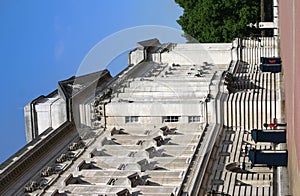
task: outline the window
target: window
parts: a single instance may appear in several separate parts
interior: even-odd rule
[[[137,116],[126,116],[125,119],[125,123],[135,123],[139,121],[139,117]]]
[[[179,116],[164,116],[163,118],[162,116],[162,121],[165,122],[178,122],[179,120]]]
[[[200,116],[190,116],[189,115],[188,120],[189,123],[200,122]]]

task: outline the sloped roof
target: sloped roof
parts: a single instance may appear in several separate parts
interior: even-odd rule
[[[70,98],[72,97],[81,91],[85,88],[96,82],[101,83],[101,81],[100,79],[105,76],[112,78],[112,77],[107,69],[100,71],[84,75],[75,77],[76,76],[73,76],[68,79],[61,81],[58,82],[58,88],[62,91],[66,98]]]
[[[147,47],[151,47],[156,46],[154,47],[159,47],[161,44],[157,38],[152,38],[154,39],[144,40],[146,41],[137,42],[137,48],[142,49]]]

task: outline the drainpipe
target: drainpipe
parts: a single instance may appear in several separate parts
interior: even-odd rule
[[[273,34],[274,36],[278,36],[279,34],[278,27],[279,25],[279,17],[278,12],[279,14],[278,9],[278,0],[273,0],[273,18],[274,26],[278,28],[275,28],[274,29]]]
[[[279,51],[279,17],[278,4],[278,0],[273,0],[273,21],[276,28],[274,28],[273,33],[275,40],[275,54],[278,58],[280,56]]]
[[[261,13],[260,14],[261,18],[261,22],[264,22],[265,20],[264,5],[264,0],[260,0],[260,5]],[[261,36],[264,37],[265,36],[265,32],[263,29],[261,32]]]

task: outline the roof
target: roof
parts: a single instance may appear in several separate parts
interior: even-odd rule
[[[61,90],[66,98],[70,98],[77,94],[84,89],[92,84],[96,82],[98,83],[97,86],[99,86],[102,82],[102,80],[100,80],[105,78],[103,77],[107,77],[112,78],[112,77],[107,69],[100,71],[84,75],[75,77],[76,76],[73,76],[68,79],[61,81],[58,82],[58,89]]]
[[[155,46],[157,47],[161,45],[161,44],[157,38],[153,38],[155,39],[144,40],[146,41],[137,42],[137,48],[142,49],[147,47],[151,47]]]

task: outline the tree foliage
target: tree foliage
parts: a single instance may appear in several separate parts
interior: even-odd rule
[[[251,1],[247,0],[175,0],[175,2],[181,6],[184,10],[183,14],[177,21],[181,26],[183,31],[187,34],[196,39],[200,42],[212,42],[216,43],[225,42],[231,42],[233,38],[238,37],[244,36],[248,36],[255,31],[246,25],[259,21],[260,5],[260,0],[255,0]]]

